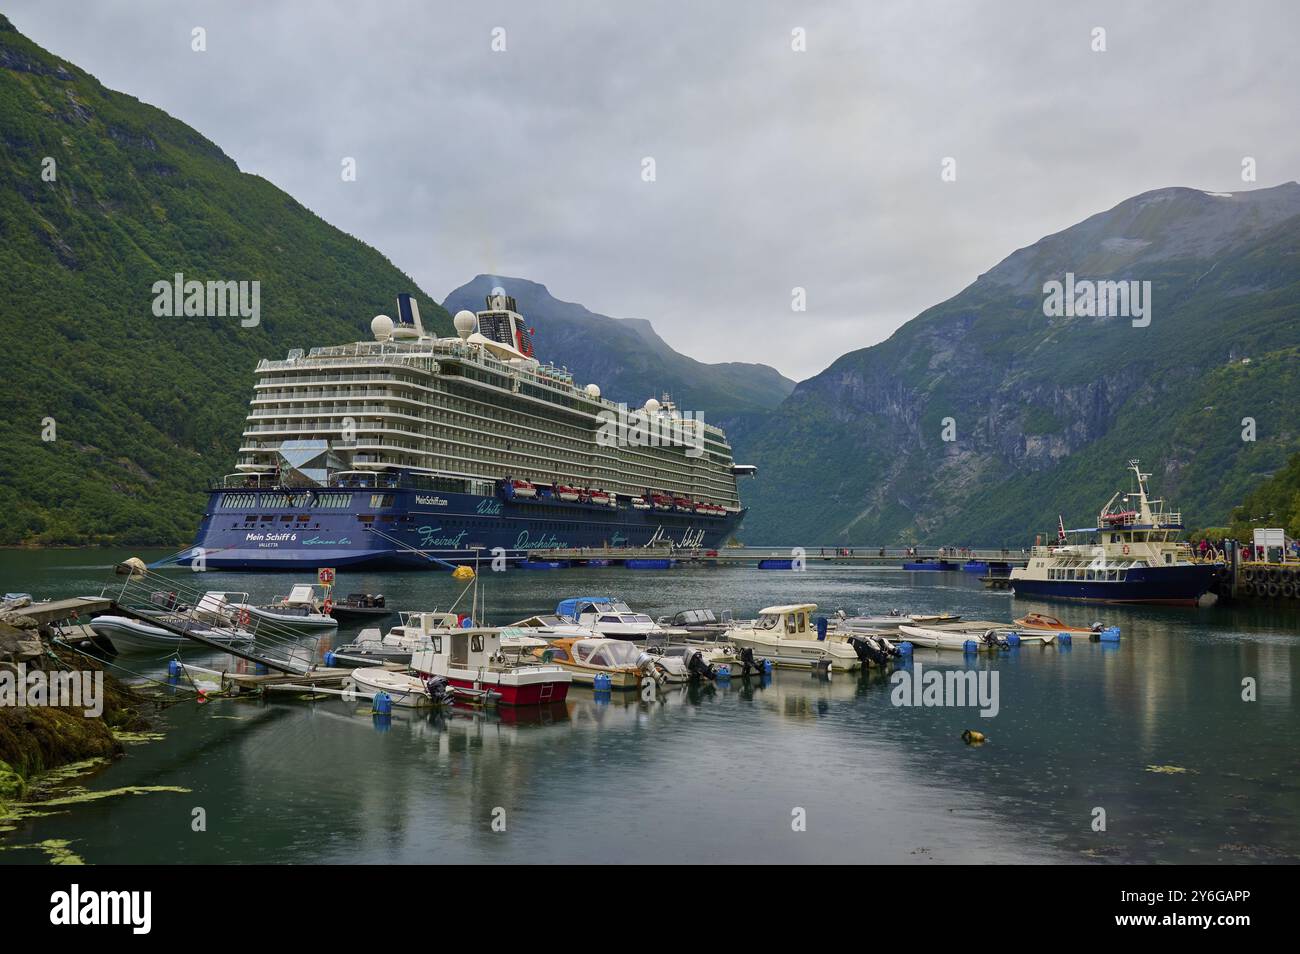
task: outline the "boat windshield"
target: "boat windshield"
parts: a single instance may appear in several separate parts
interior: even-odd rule
[[[640,649],[631,643],[613,641],[606,643],[581,644],[576,648],[578,659],[595,666],[615,667],[636,665],[640,656]]]
[[[780,621],[780,614],[761,614],[754,625],[755,629],[768,630],[777,628]]]

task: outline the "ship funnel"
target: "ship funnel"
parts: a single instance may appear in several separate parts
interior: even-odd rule
[[[401,293],[397,296],[398,314],[392,334],[393,338],[420,338],[425,336],[419,312],[417,301],[408,293]]]

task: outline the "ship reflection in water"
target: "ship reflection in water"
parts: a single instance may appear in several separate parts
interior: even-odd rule
[[[773,602],[809,600],[832,612],[838,606],[953,611],[972,619],[1006,620],[1035,611],[1122,628],[1119,644],[1031,645],[975,656],[917,648],[910,669],[997,673],[998,715],[982,719],[978,707],[895,706],[890,676],[875,669],[823,679],[794,669],[722,685],[669,687],[648,700],[636,691],[600,696],[577,686],[563,705],[520,711],[398,712],[378,721],[364,704],[277,696],[265,702],[220,700],[168,709],[165,740],[135,747],[86,787],[179,786],[191,791],[92,801],[64,814],[24,820],[8,843],[68,838],[86,862],[360,862],[383,863],[709,861],[1037,862],[1041,861],[1238,862],[1300,859],[1300,796],[1292,674],[1300,657],[1293,619],[1260,609],[1065,606],[985,590],[968,575],[818,567],[799,573],[723,567],[644,573],[616,569],[516,574],[506,583],[483,575],[491,621],[504,622],[554,604],[557,590],[615,592],[653,616],[704,604],[746,615]],[[447,607],[460,587],[445,574],[358,574],[340,583],[356,591],[383,592],[394,607]],[[36,580],[15,564],[9,576],[30,590],[79,592],[100,573],[84,553],[55,557],[69,566]],[[244,576],[228,578],[268,591],[284,581]],[[192,807],[206,808],[208,831],[190,831]],[[1242,702],[1241,680],[1256,679],[1258,701]],[[1106,809],[1107,831],[1091,830],[1097,807]],[[967,728],[985,734],[982,746],[962,743]],[[211,588],[226,586],[227,577],[209,572]]]

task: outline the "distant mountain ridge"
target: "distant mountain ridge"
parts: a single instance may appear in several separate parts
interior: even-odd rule
[[[1225,521],[1235,502],[1300,448],[1300,185],[1293,183],[1227,195],[1177,187],[1141,194],[1006,257],[956,296],[923,312],[880,344],[844,355],[819,375],[800,383],[779,409],[735,440],[737,455],[759,465],[761,475],[747,490],[746,540],[758,543],[836,542],[869,544],[916,540],[1021,546],[1064,514],[1068,523],[1086,522],[1125,479],[1124,461],[1135,456],[1154,471],[1154,489],[1180,506],[1189,525],[1207,526]],[[1069,273],[1092,280],[1151,281],[1154,314],[1148,327],[1135,327],[1127,317],[1045,317],[1043,285]],[[1242,440],[1249,420],[1255,440]]]
[[[795,384],[767,365],[736,362],[713,364],[702,362],[677,352],[658,335],[650,321],[640,318],[616,318],[592,312],[583,305],[556,299],[543,284],[521,278],[481,274],[448,294],[442,306],[451,315],[460,310],[481,311],[487,294],[498,285],[515,298],[525,320],[535,327],[534,346],[539,358],[564,366],[576,375],[579,384],[597,383],[606,397],[635,407],[667,391],[680,408],[702,413],[706,421],[723,425],[776,408],[791,392]]]

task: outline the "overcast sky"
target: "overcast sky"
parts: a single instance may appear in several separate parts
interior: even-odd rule
[[[1300,2],[1200,3],[896,2],[518,2],[236,2],[4,0],[3,8],[20,31],[116,88],[162,108],[212,139],[246,171],[263,175],[330,222],[377,247],[438,299],[482,271],[543,281],[555,295],[613,316],[649,318],[670,345],[700,359],[762,361],[797,379],[815,374],[841,353],[878,342],[919,311],[954,294],[1007,254],[1141,191],[1175,184],[1226,192],[1300,178],[1300,83],[1297,66]],[[1258,182],[1242,184],[1241,157],[1257,159]],[[807,312],[790,309],[794,287],[807,288]],[[340,178],[342,157],[356,158],[357,181]],[[943,158],[956,158],[956,182],[940,179]],[[207,52],[190,49],[195,26],[206,29]],[[1105,28],[1106,52],[1092,52],[1094,27]],[[655,159],[656,182],[642,181],[643,157]],[[791,50],[795,28],[806,30],[806,53]],[[492,51],[494,28],[504,28],[505,52]]]

